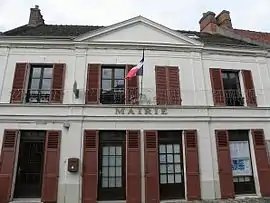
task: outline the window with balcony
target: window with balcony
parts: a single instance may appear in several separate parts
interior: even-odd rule
[[[102,66],[101,79],[101,81],[100,102],[103,104],[124,104],[125,102],[125,67],[117,66]]]
[[[227,106],[243,106],[244,104],[244,100],[242,96],[239,77],[239,72],[237,71],[232,71],[222,70],[222,76],[224,91],[225,97],[225,101]]]
[[[30,68],[29,82],[28,85],[26,98],[26,102],[31,103],[48,103],[50,100],[50,94],[52,82],[53,72],[53,66],[51,65],[32,65]]]

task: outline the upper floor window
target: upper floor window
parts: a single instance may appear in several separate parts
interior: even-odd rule
[[[29,81],[27,91],[26,102],[37,103],[45,103],[49,102],[50,98],[50,94],[52,82],[53,72],[53,66],[47,65],[32,65],[30,70]]]
[[[256,95],[251,70],[232,70],[216,68],[210,68],[210,75],[212,90],[213,98],[213,102],[215,106],[243,106],[245,102],[247,106],[257,106]],[[243,84],[240,83],[240,75],[243,82]],[[242,89],[245,94],[242,96]]]
[[[222,70],[222,76],[224,91],[225,97],[225,101],[227,106],[243,106],[244,104],[243,98],[241,92],[240,82],[239,77],[239,72],[237,71],[232,71]]]
[[[101,103],[106,104],[124,104],[125,102],[125,67],[106,66],[102,66],[101,83],[100,99]]]

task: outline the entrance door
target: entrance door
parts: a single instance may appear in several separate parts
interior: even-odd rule
[[[248,131],[242,130],[232,130],[227,132],[229,132],[230,149],[230,152],[232,164],[233,179],[235,192],[236,195],[254,194],[256,193],[253,175],[252,165],[250,153],[249,140]]]
[[[185,198],[185,188],[183,164],[182,135],[181,137],[182,131],[158,131],[159,153],[159,158],[160,192],[160,200],[177,199],[181,199]]]
[[[99,161],[99,175],[98,200],[125,200],[125,180],[126,182],[125,173],[125,132],[121,131],[115,132],[103,131],[105,132],[100,132]]]
[[[42,178],[44,154],[45,132],[41,131],[21,131],[21,137],[19,149],[19,154],[18,158],[17,171],[15,187],[14,198],[40,198],[41,196]]]

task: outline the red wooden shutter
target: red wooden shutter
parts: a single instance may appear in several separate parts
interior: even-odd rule
[[[255,92],[253,80],[251,71],[249,70],[242,70],[242,73],[244,85],[246,98],[247,106],[257,106],[256,94]]]
[[[85,130],[84,135],[83,165],[82,184],[82,202],[85,203],[96,203],[97,199],[97,195],[98,175],[98,131],[94,130]]]
[[[45,154],[44,163],[43,174],[42,195],[42,201],[45,202],[57,202],[58,187],[59,169],[60,152],[61,138],[61,131],[47,131],[45,149]]]
[[[213,99],[214,101],[214,105],[220,106],[224,106],[226,105],[225,100],[225,95],[224,91],[223,82],[222,76],[221,69],[215,68],[210,68],[210,73],[212,89]]]
[[[230,154],[228,138],[228,131],[224,130],[216,130],[216,141],[217,153],[219,172],[219,176],[220,186],[221,198],[223,199],[230,198],[234,198],[235,193],[234,192],[234,188],[232,171],[232,167]]]
[[[157,131],[145,131],[145,193],[146,203],[157,203],[160,201],[159,184],[159,171],[158,166],[159,168],[158,161],[158,136]]]
[[[198,149],[197,136],[197,131],[195,130],[186,130],[185,132],[184,130],[185,140],[185,149],[186,163],[187,191],[187,196],[188,200],[197,200],[201,198],[200,178],[199,165]]]
[[[26,79],[28,67],[28,64],[26,63],[17,63],[15,69],[15,71],[14,76],[12,89],[10,103],[22,103],[24,99],[25,91]]]
[[[179,68],[177,67],[167,67],[168,71],[168,104],[175,105],[181,105],[180,90],[179,72]]]
[[[9,202],[11,192],[13,177],[14,164],[15,160],[17,138],[18,132],[17,130],[5,130],[4,133],[2,148],[0,156],[0,202],[3,203]]]
[[[264,197],[270,197],[270,189],[269,185],[270,177],[270,167],[267,156],[267,150],[265,142],[264,133],[265,132],[261,129],[254,129],[256,130],[252,130],[252,134],[254,146],[256,161],[258,173],[259,182],[260,186],[261,195]]]
[[[126,80],[126,104],[139,104],[139,82],[138,77],[133,77],[133,78]],[[126,68],[126,74],[124,75],[127,75],[128,71],[133,67],[136,65],[127,65]]]
[[[127,131],[127,158],[126,156],[127,164],[127,189],[126,187],[127,195],[127,203],[137,203],[141,202],[141,169],[140,148],[140,131]]]
[[[85,103],[88,104],[92,103],[93,104],[97,104],[99,103],[100,93],[100,77],[101,65],[99,64],[88,64],[87,79],[86,92],[85,99]]]
[[[168,103],[168,99],[167,84],[167,74],[166,67],[160,67],[156,66],[155,69],[156,88],[156,99],[157,105],[164,105]]]
[[[58,63],[60,64],[54,64],[53,66],[53,70],[52,85],[50,97],[50,103],[62,103],[63,101],[64,92],[64,88],[65,74],[66,64],[62,64]]]

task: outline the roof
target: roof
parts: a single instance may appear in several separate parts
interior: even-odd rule
[[[21,26],[3,33],[1,34],[8,36],[56,36],[61,37],[59,36],[66,37],[71,37],[78,36],[85,33],[96,30],[105,26],[97,26],[77,25],[51,25],[43,24],[45,25],[40,25],[36,27],[32,27],[27,25]]]
[[[259,32],[247,30],[235,29],[233,29],[233,33],[234,31],[235,33],[247,38],[251,38],[250,39],[264,43],[270,44],[270,33],[264,32]]]
[[[58,37],[74,37],[105,27],[105,26],[78,25],[48,25],[44,24],[36,27],[32,27],[27,25],[24,25],[8,31],[1,34],[7,36],[35,36]],[[220,35],[217,34],[213,35],[207,33],[203,33],[194,31],[174,30],[181,33],[184,35],[204,43],[207,45],[216,46],[223,46],[246,47],[255,48],[259,46],[239,40]]]

